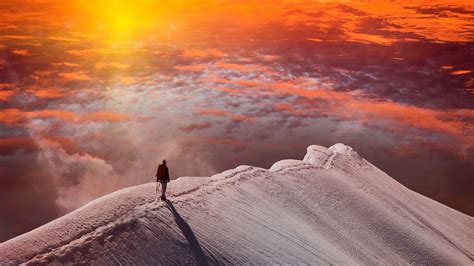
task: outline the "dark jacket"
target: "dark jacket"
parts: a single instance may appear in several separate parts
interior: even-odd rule
[[[157,178],[157,182],[169,182],[170,180],[169,171],[167,166],[162,164],[160,164],[158,168],[156,176]]]

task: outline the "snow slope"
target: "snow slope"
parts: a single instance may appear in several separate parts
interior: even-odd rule
[[[241,166],[210,177],[182,177],[169,184],[171,202],[156,201],[154,183],[124,189],[95,200],[75,211],[30,232],[0,244],[0,263],[77,263],[110,264],[275,264],[398,264],[426,264],[473,265],[473,218],[407,189],[389,176],[362,158],[348,146],[337,144],[329,148],[314,145],[309,147],[303,160],[285,160],[277,162],[269,170],[248,166]]]

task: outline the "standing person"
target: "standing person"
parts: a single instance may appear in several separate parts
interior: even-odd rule
[[[160,182],[161,184],[161,192],[162,192],[161,196],[161,200],[165,201],[166,199],[166,195],[165,195],[167,187],[167,183],[170,181],[169,172],[166,160],[164,160],[163,159],[162,164],[159,165],[158,168],[156,176],[157,178],[157,182]]]

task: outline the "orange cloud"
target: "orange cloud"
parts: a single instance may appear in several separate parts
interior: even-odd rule
[[[450,72],[451,75],[460,75],[467,74],[473,72],[470,70],[458,70],[456,71]]]
[[[225,110],[219,109],[201,109],[197,111],[196,114],[200,115],[204,115],[221,116],[228,116],[229,114],[229,112]]]
[[[236,70],[242,72],[250,72],[251,70],[248,66],[239,64],[228,63],[222,62],[217,62],[216,65],[217,66],[221,68],[223,68],[229,70]]]
[[[18,55],[26,56],[31,54],[29,50],[25,49],[14,49],[16,50],[12,50],[11,53]]]
[[[25,91],[28,93],[34,94],[36,97],[48,99],[59,98],[63,97],[71,93],[70,91],[64,89],[53,87],[38,87],[30,86],[32,87],[28,87]]]
[[[207,65],[205,64],[194,64],[190,65],[179,65],[174,67],[175,69],[180,70],[184,70],[196,72],[200,72],[206,69],[207,67]]]
[[[251,122],[255,121],[255,119],[251,117],[244,115],[233,115],[230,117],[233,121],[238,122]]]
[[[234,138],[226,137],[207,137],[209,138],[205,138],[204,141],[209,144],[218,144],[229,145],[233,147],[234,149],[239,150],[244,149],[246,146],[246,144]]]
[[[130,51],[126,49],[122,48],[95,48],[93,49],[74,50],[70,50],[66,51],[66,53],[78,56],[84,56],[103,55],[121,55],[129,53]]]
[[[51,71],[36,71],[33,73],[37,76],[44,77],[49,77],[53,74],[52,73]]]
[[[464,136],[465,123],[461,121],[452,119],[456,111],[440,111],[415,107],[415,106],[402,105],[391,102],[360,101],[352,100],[344,105],[352,112],[362,112],[364,116],[372,116],[372,118],[376,118],[389,119],[407,125],[419,128],[445,133],[456,136]],[[465,110],[467,116],[474,116],[474,110]]]
[[[262,57],[264,61],[271,62],[277,61],[277,60],[281,59],[281,57],[277,55],[263,55]]]
[[[130,116],[126,114],[117,113],[105,111],[81,114],[78,114],[74,112],[61,110],[49,110],[27,111],[22,111],[18,109],[6,109],[0,111],[0,122],[10,126],[20,126],[28,122],[32,119],[50,119],[52,118],[74,123],[99,122],[120,122],[125,121],[130,119]]]
[[[218,77],[212,77],[214,78],[204,79],[200,80],[204,82],[209,82],[226,84],[239,86],[244,87],[254,87],[260,85],[261,83],[255,81],[245,80],[234,80]]]
[[[469,79],[466,83],[466,87],[465,89],[470,93],[474,93],[474,78]]]
[[[468,12],[465,13],[445,12],[441,16],[436,10],[443,6],[456,6],[468,10],[472,10],[472,5],[467,4],[467,1],[456,1],[443,0],[434,2],[423,2],[421,6],[417,1],[405,3],[388,1],[354,2],[351,7],[363,12],[368,16],[382,18],[390,23],[385,30],[396,32],[415,34],[430,40],[434,40],[440,42],[468,42],[472,41],[471,31],[467,30],[472,28],[471,22],[473,16]],[[433,9],[433,13],[425,12],[421,13],[415,8],[406,8],[410,5],[422,7],[424,8]]]
[[[313,114],[326,114],[332,117],[363,121],[369,123],[384,120],[395,122],[396,124],[385,125],[392,130],[402,130],[403,126],[421,129],[453,136],[463,140],[471,145],[474,145],[474,138],[470,137],[474,132],[474,126],[463,122],[470,117],[474,117],[474,110],[469,109],[443,110],[435,110],[400,104],[389,101],[382,101],[367,99],[360,97],[356,97],[346,93],[322,89],[313,91],[309,90],[290,88],[286,88],[286,86],[279,86],[278,90],[272,92],[296,94],[302,96],[308,99],[325,99],[324,105],[299,110],[295,110],[299,105],[278,104],[274,107],[278,110],[288,110],[292,114],[298,116],[307,116]]]
[[[179,128],[184,131],[189,132],[196,130],[205,129],[210,127],[213,125],[209,122],[203,122],[205,123],[201,123],[191,124],[187,126],[183,127]]]
[[[10,137],[8,138],[0,138],[0,155],[9,155],[14,153],[18,150],[20,149],[25,150],[30,152],[38,149],[39,148],[35,141],[30,137]]]
[[[260,84],[254,81],[239,80],[234,83],[237,85],[248,87],[254,87]]]
[[[444,65],[440,67],[445,70],[452,69],[454,68],[454,66],[448,65]]]
[[[88,75],[82,71],[79,71],[75,72],[68,72],[60,73],[57,75],[66,81],[85,81],[92,80],[92,78]]]
[[[75,63],[67,62],[62,62],[58,63],[53,63],[50,65],[55,66],[60,66],[75,67],[80,67],[80,65]]]
[[[310,84],[306,84],[300,80],[291,81],[279,83],[274,83],[264,84],[261,89],[273,94],[274,93],[293,95],[300,96],[310,99],[318,98],[332,100],[346,100],[350,99],[350,95],[345,93],[327,89],[316,89],[318,88],[310,89],[305,88],[308,86],[313,87],[314,85]]]
[[[351,32],[346,32],[346,35],[349,37],[348,40],[351,41],[369,44],[373,43],[383,45],[391,45],[394,41],[395,40],[379,35],[366,34]]]
[[[14,88],[15,86],[15,84],[11,83],[0,83],[0,88],[9,89]]]
[[[135,83],[137,80],[136,78],[130,77],[122,77],[119,79],[121,83],[128,85]]]
[[[279,111],[286,111],[290,109],[290,105],[289,104],[281,103],[277,103],[279,104],[275,104],[275,109]]]
[[[2,39],[6,39],[23,40],[32,39],[35,37],[28,35],[0,35],[0,38]]]
[[[0,101],[5,101],[7,100],[15,94],[16,92],[12,90],[1,90],[0,93]]]
[[[236,93],[241,93],[246,91],[242,90],[241,90],[229,87],[210,87],[210,89],[224,92],[231,94]]]
[[[83,114],[78,117],[78,121],[83,122],[87,122],[91,121],[96,122],[120,122],[125,121],[130,119],[130,116],[126,114],[110,112],[108,111],[101,111],[99,112],[95,112],[91,113]]]
[[[0,155],[9,155],[14,153],[18,150],[24,150],[28,152],[33,152],[39,150],[40,148],[34,137],[28,136],[21,136],[17,137],[0,138]],[[41,136],[41,139],[45,139],[53,142],[58,143],[64,148],[66,152],[71,153],[78,152],[78,148],[75,143],[71,138],[62,136]]]
[[[306,38],[306,40],[316,42],[321,42],[324,40],[317,38]]]
[[[51,36],[53,37],[48,37],[48,39],[57,41],[74,42],[78,42],[81,40],[73,38],[69,38],[57,36]]]
[[[200,115],[215,116],[222,117],[226,117],[236,122],[253,122],[255,119],[251,117],[245,115],[237,114],[237,115],[225,110],[220,109],[216,109],[209,108],[205,109],[201,109],[196,111],[195,114]]]
[[[97,68],[98,69],[111,67],[121,69],[125,69],[130,67],[130,65],[116,62],[113,62],[105,63],[100,62],[95,64],[95,68]]]
[[[224,57],[226,54],[223,52],[217,49],[200,50],[196,49],[187,49],[183,51],[182,55],[185,57],[193,58],[197,58],[218,57]]]
[[[290,80],[274,83],[254,82],[254,92],[261,92],[272,95],[279,94],[303,97],[310,100],[315,99],[322,99],[321,106],[317,106],[298,110],[299,104],[275,104],[275,109],[281,111],[288,110],[290,114],[303,117],[317,115],[329,115],[336,118],[353,119],[368,122],[379,120],[387,120],[395,122],[391,127],[396,126],[401,130],[401,126],[406,126],[454,136],[470,143],[474,143],[474,139],[465,135],[472,135],[474,127],[463,122],[470,117],[474,117],[474,110],[467,109],[459,110],[435,110],[408,105],[400,104],[388,101],[373,100],[343,92],[326,89],[317,88],[315,83],[311,79],[299,78]],[[197,114],[220,116],[230,116],[225,110],[203,109]],[[236,85],[243,81],[220,79],[213,80],[223,84]]]

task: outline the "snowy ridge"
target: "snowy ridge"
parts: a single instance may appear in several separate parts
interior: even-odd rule
[[[249,166],[241,166],[210,177],[182,177],[169,184],[171,202],[156,201],[154,183],[123,189],[95,200],[75,211],[30,232],[0,244],[0,264],[88,263],[105,264],[233,264],[302,264],[453,264],[462,265],[473,264],[473,218],[409,190],[362,158],[351,148],[340,143],[329,148],[313,145],[309,147],[303,160],[283,160],[276,163],[268,170]]]

